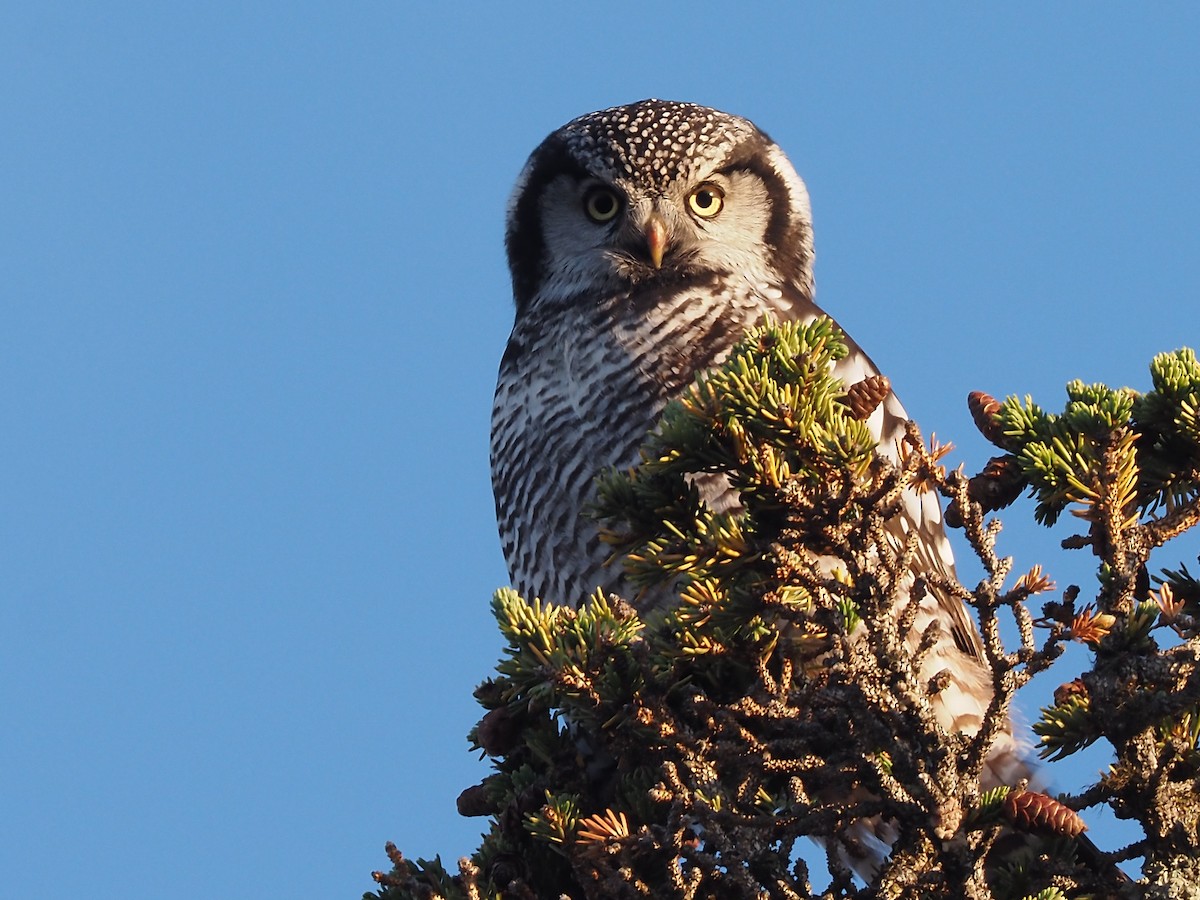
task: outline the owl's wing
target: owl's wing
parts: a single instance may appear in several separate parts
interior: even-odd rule
[[[916,574],[925,573],[940,575],[956,581],[953,552],[946,534],[940,501],[933,491],[909,491],[903,496],[903,511],[888,526],[899,542],[903,542],[915,531],[918,537]],[[933,608],[926,610],[929,599],[921,606],[926,615],[918,618],[915,630],[919,634],[933,617],[941,618],[958,649],[974,659],[981,659],[983,651],[977,627],[961,600],[931,588]],[[895,394],[891,393],[869,418],[868,423],[879,444],[880,453],[897,464],[909,416]],[[835,372],[848,386],[880,373],[871,359],[848,335],[849,355],[835,365]]]
[[[909,491],[904,494],[902,514],[894,519],[891,529],[902,542],[915,530],[918,537],[916,548],[917,572],[941,575],[952,581],[957,581],[952,548],[946,534],[940,500],[933,490],[923,492]],[[974,658],[982,658],[983,650],[977,626],[961,600],[932,588],[941,611],[945,614],[950,633],[959,649]],[[909,416],[893,393],[883,404],[882,431],[880,442],[881,452],[895,462],[899,462],[899,450]]]

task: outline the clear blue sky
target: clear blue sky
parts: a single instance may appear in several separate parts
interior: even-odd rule
[[[501,233],[505,198],[526,154],[553,128],[584,111],[650,96],[699,101],[753,118],[786,149],[811,187],[816,219],[818,298],[875,357],[926,430],[955,441],[970,468],[988,458],[962,402],[972,388],[1059,401],[1070,377],[1142,386],[1152,353],[1199,342],[1200,18],[1195,6],[1112,4],[895,5],[565,4],[63,3],[9,4],[0,14],[0,881],[14,899],[78,891],[98,900],[360,896],[389,838],[411,855],[468,853],[483,823],[456,817],[457,792],[487,774],[464,740],[477,715],[469,692],[491,669],[499,649],[487,602],[503,579],[487,467],[488,420],[496,367],[512,320]],[[1061,583],[1086,578],[1086,561],[1062,561],[1052,534],[1033,530],[1026,505],[1005,516],[1018,570],[1041,559]],[[1162,562],[1196,557],[1195,539]],[[1093,832],[1105,843],[1112,817]]]

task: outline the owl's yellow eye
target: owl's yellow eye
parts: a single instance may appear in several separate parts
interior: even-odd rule
[[[688,195],[688,204],[691,211],[700,218],[711,219],[720,213],[723,207],[724,195],[720,188],[713,184],[708,183],[700,185]]]
[[[604,223],[613,219],[620,212],[621,202],[619,197],[612,189],[605,187],[597,187],[589,190],[584,199],[584,208],[587,215],[591,220],[597,223]]]

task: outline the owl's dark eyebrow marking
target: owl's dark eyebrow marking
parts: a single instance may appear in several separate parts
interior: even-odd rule
[[[727,176],[737,173],[752,175],[762,183],[766,190],[770,203],[770,216],[763,239],[778,251],[787,246],[790,238],[790,191],[783,177],[767,161],[759,151],[760,147],[752,146],[745,149],[727,165],[715,170],[715,174]]]
[[[529,301],[544,278],[543,268],[545,247],[540,225],[540,200],[548,185],[557,178],[565,175],[579,181],[593,177],[560,140],[551,135],[535,152],[528,165],[532,167],[529,180],[523,188],[505,237],[513,280],[514,297],[519,313]]]

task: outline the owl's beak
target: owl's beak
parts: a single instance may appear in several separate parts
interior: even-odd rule
[[[662,218],[656,213],[652,213],[647,219],[645,227],[645,236],[650,258],[655,268],[661,268],[662,261],[668,244],[668,233],[666,225]]]

